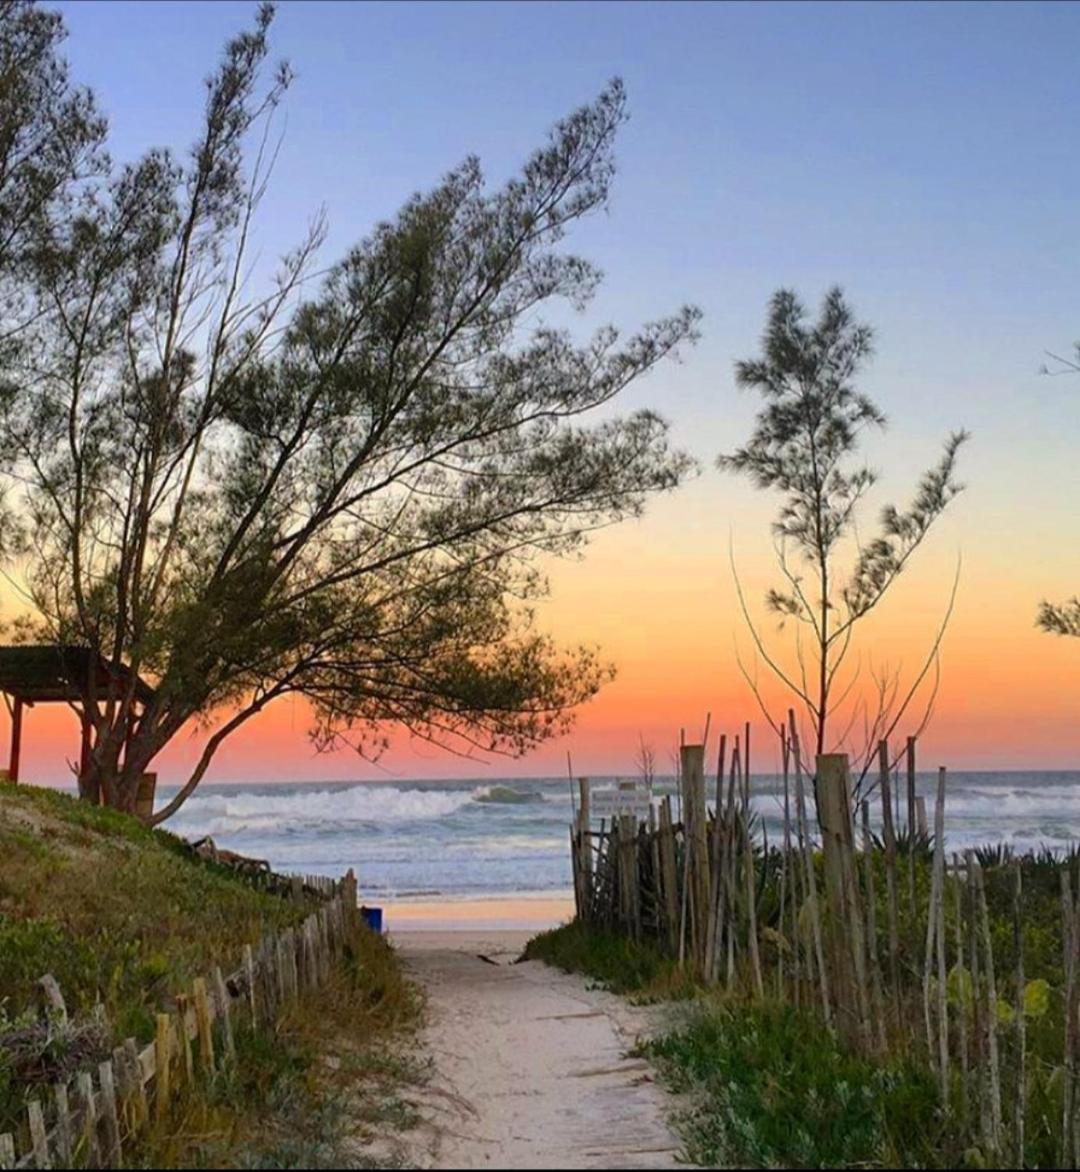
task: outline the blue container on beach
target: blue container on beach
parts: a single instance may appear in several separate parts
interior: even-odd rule
[[[382,934],[383,928],[383,909],[380,907],[373,907],[361,906],[359,910],[362,918],[366,925],[374,932],[378,934]]]

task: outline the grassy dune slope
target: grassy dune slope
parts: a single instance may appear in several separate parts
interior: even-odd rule
[[[94,1061],[126,1036],[149,1041],[156,1013],[216,964],[227,970],[239,964],[243,945],[304,918],[307,906],[256,890],[245,879],[196,857],[182,840],[111,811],[95,808],[55,791],[0,784],[0,1133],[20,1123],[26,1096]],[[237,1067],[208,1079],[177,1103],[170,1119],[144,1140],[144,1151],[127,1153],[128,1164],[152,1166],[369,1166],[398,1158],[371,1143],[414,1120],[401,1091],[423,1074],[412,1052],[412,1032],[420,1013],[420,1001],[385,942],[359,927],[354,945],[326,988],[286,1013],[273,1031],[241,1031]],[[46,971],[58,980],[74,1024],[29,1061],[4,1044],[35,1018],[35,984]],[[95,1024],[94,1009],[103,1006],[105,1027]]]
[[[9,1017],[26,1010],[37,980],[45,971],[54,974],[73,1014],[86,1013],[100,1000],[119,1035],[149,1040],[153,1031],[153,1014],[164,996],[190,987],[191,980],[214,966],[237,967],[244,943],[255,943],[262,933],[300,920],[307,912],[300,905],[259,891],[227,871],[194,858],[180,838],[158,831],[150,831],[129,817],[81,803],[54,790],[0,786],[0,991]]]

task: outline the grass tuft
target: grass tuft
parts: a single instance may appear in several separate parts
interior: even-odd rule
[[[612,933],[587,931],[575,921],[558,928],[541,933],[529,941],[523,954],[525,959],[543,961],[564,971],[584,973],[610,992],[628,995],[638,1002],[685,999],[697,995],[697,986],[675,961],[663,955],[657,947],[648,942],[636,942],[629,938]]]

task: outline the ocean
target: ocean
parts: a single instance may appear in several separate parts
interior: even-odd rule
[[[572,817],[570,784],[565,778],[468,781],[422,781],[203,785],[165,828],[191,839],[210,834],[219,846],[267,860],[276,870],[336,876],[354,867],[367,902],[441,901],[570,896],[571,888],[568,830]],[[950,772],[946,811],[947,846],[951,851],[986,843],[1009,843],[1021,851],[1043,846],[1060,849],[1080,838],[1080,771],[1062,772]],[[754,777],[754,804],[763,817],[771,841],[778,841],[782,830],[781,779],[764,775]],[[931,822],[936,774],[919,774],[917,791],[926,796]],[[655,793],[672,791],[672,779],[659,779]],[[616,778],[593,778],[593,787],[614,786]],[[159,799],[175,791],[162,786]]]

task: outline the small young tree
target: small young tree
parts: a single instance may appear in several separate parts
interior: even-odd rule
[[[957,431],[948,440],[940,463],[923,476],[911,506],[904,512],[890,505],[882,509],[879,533],[866,543],[856,540],[853,562],[846,570],[841,563],[846,539],[854,538],[858,507],[877,478],[873,470],[855,463],[862,431],[886,425],[883,413],[856,385],[857,376],[872,353],[872,330],[854,317],[839,288],[826,294],[817,323],[807,323],[805,307],[793,292],[780,289],[771,300],[761,357],[736,364],[737,385],[759,391],[765,401],[748,444],[718,461],[720,468],[748,476],[758,488],[782,492],[784,501],[774,527],[776,554],[784,585],[767,591],[766,608],[794,624],[797,669],[788,671],[770,651],[750,617],[739,585],[740,601],[758,651],[772,671],[800,700],[810,721],[816,753],[827,752],[830,716],[851,697],[854,681],[839,682],[838,674],[852,647],[857,625],[880,603],[934,523],[961,488],[954,477],[957,454],[967,434]],[[861,702],[868,761],[879,738],[888,737],[898,724],[930,666],[929,658],[906,695],[901,695],[898,680],[877,676],[871,697]],[[809,570],[809,581],[793,559],[793,555]],[[941,636],[940,631],[930,656],[935,659]]]
[[[178,732],[197,720],[207,724],[204,752],[180,794],[153,817],[169,817],[198,785],[222,741],[271,702],[292,694],[312,702],[318,747],[347,743],[377,754],[393,725],[453,749],[520,753],[558,732],[610,674],[591,649],[563,650],[531,628],[529,603],[546,589],[535,555],[575,552],[593,529],[639,512],[650,494],[677,486],[690,462],[668,447],[666,424],[650,410],[590,423],[625,387],[695,336],[698,312],[688,307],[623,341],[608,327],[583,344],[542,321],[549,303],[587,304],[600,279],[595,267],[557,247],[574,223],[606,205],[613,175],[612,144],[625,110],[619,82],[561,123],[511,182],[492,192],[471,158],[315,279],[311,264],[324,232],[318,221],[262,292],[250,289],[248,247],[275,150],[269,122],[291,78],[285,67],[261,82],[273,9],[264,5],[252,30],[233,39],[208,83],[203,127],[186,161],[159,150],[88,185],[68,215],[39,208],[32,278],[24,281],[21,326],[32,340],[5,369],[1,419],[17,559],[33,609],[23,635],[88,647],[120,671],[104,688],[89,679],[78,704],[91,728],[91,754],[78,782],[84,796],[130,811],[141,775]],[[140,703],[134,672],[150,679],[154,699]]]

